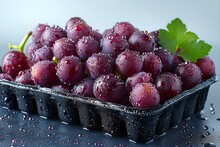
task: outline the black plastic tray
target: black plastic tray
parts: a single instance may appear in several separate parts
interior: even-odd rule
[[[209,79],[201,83],[189,90],[187,90],[156,108],[152,109],[138,109],[131,107],[127,107],[122,105],[99,101],[99,100],[91,98],[77,96],[72,94],[55,92],[48,88],[42,88],[35,86],[29,86],[3,80],[0,80],[0,106],[11,109],[18,109],[25,113],[38,114],[42,117],[46,118],[59,119],[64,123],[73,124],[79,124],[88,129],[102,130],[109,135],[113,135],[127,136],[132,141],[145,143],[150,141],[157,135],[161,135],[166,133],[167,129],[177,127],[181,121],[190,117],[191,115],[200,111],[204,108],[210,85],[217,81],[217,76],[214,76]]]

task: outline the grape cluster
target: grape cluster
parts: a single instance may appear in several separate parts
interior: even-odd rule
[[[24,44],[30,35],[25,38],[19,46],[12,45],[11,48],[18,48],[20,51],[10,51],[3,56],[2,63],[2,67],[3,73],[0,74],[0,79],[17,82],[22,84],[33,85],[50,88],[55,91],[71,93],[82,96],[94,98],[104,101],[117,103],[138,108],[152,108],[157,106],[186,90],[192,88],[202,81],[207,79],[215,74],[215,67],[213,61],[207,56],[199,60],[195,63],[186,62],[177,54],[173,54],[159,44],[159,30],[148,33],[147,31],[139,30],[128,22],[118,22],[111,28],[106,30],[101,34],[88,25],[86,21],[79,17],[73,17],[68,20],[64,29],[58,26],[51,26],[47,24],[39,24],[33,29],[32,36],[32,42],[26,47],[25,54],[23,51]]]

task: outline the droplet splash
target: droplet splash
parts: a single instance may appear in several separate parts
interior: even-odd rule
[[[215,115],[213,114],[215,114],[215,109],[213,103],[210,104],[210,108],[211,114]]]

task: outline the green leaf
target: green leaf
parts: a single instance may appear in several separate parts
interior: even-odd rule
[[[212,48],[211,45],[208,44],[201,40],[197,40],[199,39],[197,35],[195,33],[188,31],[187,30],[186,25],[178,18],[177,18],[173,20],[167,26],[167,30],[161,29],[160,28],[159,37],[159,42],[161,46],[167,49],[174,54],[176,54],[176,53],[180,56],[185,60],[190,60],[188,61],[194,62],[198,59],[203,57],[209,54],[210,49]],[[177,49],[178,51],[180,48],[180,52],[177,53]]]
[[[192,62],[196,62],[197,60],[198,59],[203,58],[203,57],[208,55],[211,48],[212,48],[211,45],[208,44],[201,40],[197,43],[198,42],[194,42],[187,44],[186,43],[182,45],[182,50],[179,54],[184,60],[188,60]]]

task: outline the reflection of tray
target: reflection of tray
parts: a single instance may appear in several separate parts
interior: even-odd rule
[[[59,118],[62,122],[73,124],[71,123],[80,124],[89,129],[102,130],[111,135],[118,135],[127,136],[130,140],[138,142],[147,142],[153,139],[154,136],[164,134],[168,128],[177,126],[179,122],[204,108],[205,103],[210,85],[217,81],[217,77],[215,76],[186,91],[156,108],[152,109],[138,109],[121,105],[104,102],[91,98],[82,97],[70,94],[55,92],[48,88],[42,88],[35,86],[29,86],[7,81],[0,80],[0,104],[1,106],[13,109],[14,108],[26,113],[37,113],[41,116],[47,118]]]

